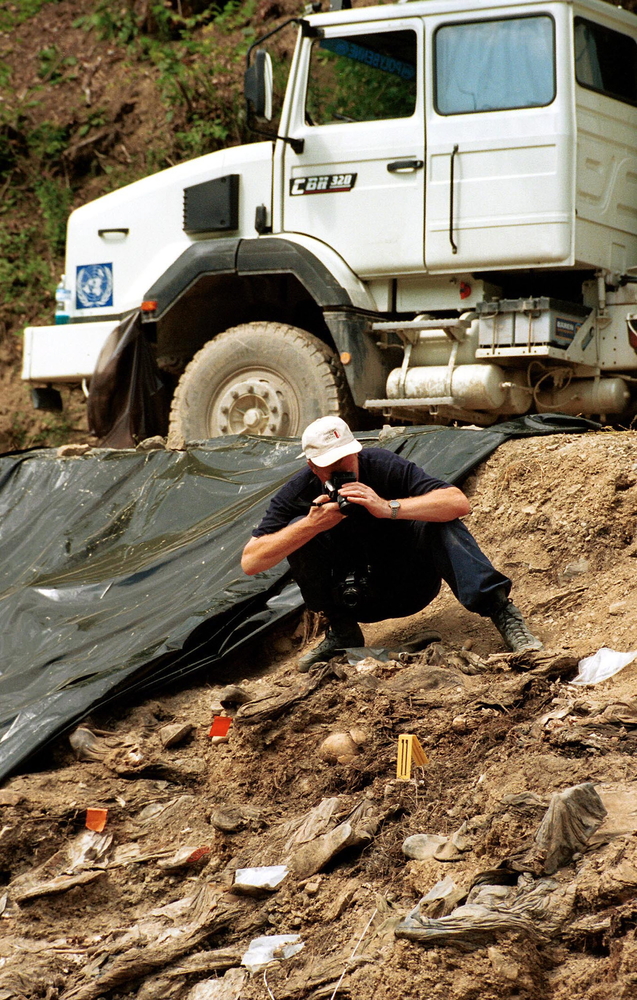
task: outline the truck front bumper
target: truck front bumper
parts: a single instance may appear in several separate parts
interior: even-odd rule
[[[31,382],[64,383],[74,383],[90,377],[93,373],[101,350],[107,338],[120,323],[120,318],[111,320],[86,323],[73,323],[40,327],[27,327],[24,332],[22,379]]]

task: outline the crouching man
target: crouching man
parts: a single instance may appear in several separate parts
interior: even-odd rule
[[[325,615],[328,622],[325,638],[317,647],[299,659],[299,670],[304,673],[315,663],[327,660],[340,649],[366,645],[359,624],[412,615],[433,602],[444,579],[465,608],[492,620],[510,651],[542,648],[541,642],[530,633],[518,608],[508,599],[512,581],[495,569],[460,519],[471,511],[469,503],[461,490],[429,475],[413,463],[383,448],[363,448],[342,418],[331,416],[318,419],[306,428],[301,442],[308,466],[293,476],[276,494],[243,551],[242,568],[249,575],[264,571],[286,558],[308,608]]]

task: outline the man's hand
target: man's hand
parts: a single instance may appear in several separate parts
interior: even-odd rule
[[[339,490],[339,493],[349,501],[355,504],[365,507],[374,517],[381,518],[387,518],[391,516],[391,511],[388,504],[388,501],[380,497],[370,486],[357,482],[344,484]]]
[[[329,496],[324,494],[314,500],[307,515],[309,522],[317,532],[322,532],[330,529],[342,521],[345,515],[341,514],[338,503],[330,501]]]
[[[250,576],[271,568],[322,532],[326,531],[341,522],[344,518],[340,511],[337,503],[329,500],[329,496],[324,494],[316,498],[306,515],[274,533],[250,538],[243,550],[241,565],[244,572]]]
[[[471,509],[467,497],[456,487],[446,487],[434,490],[422,495],[400,499],[400,508],[397,513],[397,519],[413,520],[429,522],[445,522],[468,515]],[[375,517],[383,519],[392,518],[388,500],[381,498],[370,486],[357,482],[344,484],[338,492],[352,503],[363,506]]]

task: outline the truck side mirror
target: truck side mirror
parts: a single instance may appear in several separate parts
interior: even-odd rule
[[[270,122],[272,118],[272,107],[273,85],[272,63],[270,55],[265,49],[256,49],[254,64],[246,69],[244,79],[244,92],[246,100],[251,107],[256,117],[263,118]]]

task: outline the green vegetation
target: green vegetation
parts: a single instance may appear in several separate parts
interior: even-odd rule
[[[21,24],[36,15],[46,3],[57,3],[59,0],[13,0],[10,2],[4,2],[0,3],[0,32],[9,32],[15,27]]]
[[[59,444],[69,440],[86,421],[82,390],[63,389],[65,413],[48,415],[31,410],[28,388],[20,383],[22,328],[27,325],[53,322],[54,290],[63,271],[67,217],[74,207],[156,171],[231,144],[257,138],[245,130],[242,82],[245,53],[256,34],[253,24],[258,0],[148,0],[0,0],[0,366],[13,369],[12,383],[0,411],[0,449]],[[288,4],[303,0],[273,0],[272,18],[286,17]],[[259,16],[259,33],[272,27]]]
[[[71,23],[46,19],[46,23],[65,24],[65,35],[56,27],[31,55],[33,74],[16,78],[19,26],[57,6],[59,0],[0,0],[0,94],[0,324],[16,329],[28,320],[50,318],[53,291],[62,270],[67,217],[86,185],[91,184],[91,197],[170,165],[246,139],[240,83],[245,52],[255,33],[250,24],[258,0],[231,0],[222,7],[206,0],[151,0],[143,5],[132,0],[87,0],[78,8],[83,13]],[[113,118],[113,103],[94,104],[86,59],[72,53],[82,51],[81,40],[69,55],[68,31],[93,37],[94,44],[83,45],[97,65],[114,53],[133,90],[138,80],[150,77],[162,108],[148,143],[131,157],[124,143],[117,147],[120,155],[111,155],[121,130]],[[61,94],[54,106],[51,87]],[[93,180],[101,178],[97,191]]]
[[[2,218],[5,213],[4,207],[0,219],[0,294],[3,304],[11,308],[13,312],[22,313],[27,311],[29,298],[38,291],[43,292],[50,280],[49,270],[41,256],[32,252],[32,247],[38,243],[38,230],[36,225],[22,227],[8,226]]]
[[[127,47],[131,61],[151,64],[156,71],[157,85],[166,109],[166,122],[182,124],[175,127],[173,156],[178,159],[198,156],[231,142],[245,141],[242,133],[243,105],[234,82],[255,32],[249,23],[256,7],[256,0],[230,0],[222,8],[214,4],[180,1],[171,4],[158,0],[148,3],[143,15],[138,15],[131,3],[114,6],[111,0],[100,0],[93,12],[76,19],[75,26],[95,31],[102,40],[115,42]],[[239,45],[228,46],[229,35],[240,30],[242,38]]]
[[[40,50],[38,57],[39,64],[38,71],[38,75],[43,82],[53,84],[58,83],[65,79],[69,79],[69,74],[65,72],[68,67],[75,67],[77,64],[77,59],[73,56],[63,57],[54,44]]]

